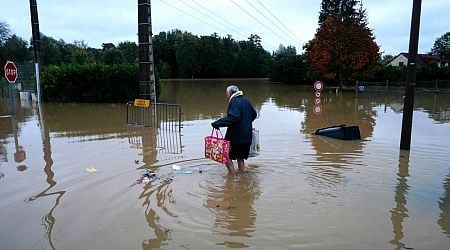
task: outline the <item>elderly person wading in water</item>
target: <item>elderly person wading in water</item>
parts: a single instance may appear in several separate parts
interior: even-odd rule
[[[238,89],[238,87],[232,85],[227,87],[226,91],[226,95],[229,100],[227,116],[217,120],[211,124],[213,128],[219,129],[219,127],[227,127],[225,138],[230,141],[231,148],[229,155],[230,160],[225,164],[228,170],[233,175],[237,174],[232,160],[237,160],[239,170],[243,172],[245,167],[244,160],[248,158],[252,137],[252,122],[256,119],[257,114],[249,100],[243,96],[243,92]]]

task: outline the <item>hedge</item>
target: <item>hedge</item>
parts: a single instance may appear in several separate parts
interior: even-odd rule
[[[87,64],[64,64],[59,66],[53,65],[47,67],[43,69],[41,81],[44,101],[57,102],[72,102],[109,103],[126,102],[137,97],[139,93],[138,76],[138,64],[122,64],[110,65],[95,63]]]

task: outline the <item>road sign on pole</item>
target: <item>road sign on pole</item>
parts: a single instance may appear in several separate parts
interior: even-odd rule
[[[7,61],[7,62],[4,67],[5,78],[7,79],[9,83],[14,84],[17,79],[18,74],[17,73],[17,68],[15,64],[11,61]]]

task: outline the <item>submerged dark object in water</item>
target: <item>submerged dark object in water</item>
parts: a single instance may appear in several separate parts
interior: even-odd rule
[[[340,125],[339,125],[318,129],[316,130],[314,134],[317,135],[321,135],[326,136],[332,138],[344,140],[354,140],[361,139],[359,128],[358,126],[348,126],[344,124]]]

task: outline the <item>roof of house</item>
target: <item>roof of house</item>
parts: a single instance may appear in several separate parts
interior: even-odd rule
[[[445,62],[449,63],[450,61],[450,60],[441,58],[438,56],[433,55],[429,54],[417,54],[416,60],[416,64],[419,65],[426,65],[435,62]],[[393,60],[401,55],[405,56],[408,60],[409,58],[409,54],[404,52],[403,52],[391,59],[391,60],[389,63],[393,61]]]

